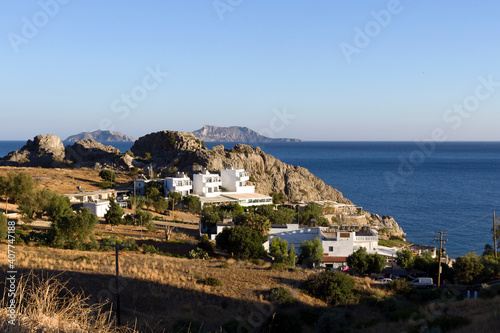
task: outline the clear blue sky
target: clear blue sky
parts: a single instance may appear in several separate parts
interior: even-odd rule
[[[500,3],[495,1],[366,1],[246,0],[194,1],[178,0],[150,1],[42,0],[4,1],[0,2],[0,140],[25,140],[39,134],[53,133],[63,138],[84,131],[112,128],[135,137],[163,129],[193,131],[207,124],[223,126],[247,126],[257,131],[277,137],[296,137],[309,140],[430,140],[434,128],[442,128],[448,140],[499,140],[500,108],[500,57],[499,28]],[[468,111],[446,110],[467,102]],[[156,81],[149,75],[151,71],[161,71]],[[494,82],[485,86],[478,77]],[[378,23],[372,12],[380,13]]]

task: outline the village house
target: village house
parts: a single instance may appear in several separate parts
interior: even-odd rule
[[[164,189],[165,193],[169,193],[169,192],[173,191],[177,192],[181,194],[181,196],[186,196],[192,194],[193,185],[191,179],[185,174],[178,171],[174,177],[166,177],[164,181]]]
[[[80,192],[71,194],[63,194],[69,199],[72,204],[74,210],[81,208],[89,208],[91,212],[101,218],[105,215],[108,210],[110,205],[110,201],[112,198],[116,199],[116,198],[120,199],[127,191],[119,191],[112,189],[87,192],[83,191],[79,186],[78,188]],[[123,208],[127,208],[127,202],[120,200],[116,200],[116,203]]]
[[[293,244],[298,254],[300,251],[300,246],[303,241],[312,241],[317,237],[322,243],[324,255],[321,266],[325,267],[336,268],[346,266],[347,257],[362,247],[366,248],[368,253],[379,253],[389,261],[394,255],[396,250],[391,248],[381,247],[378,244],[378,236],[376,232],[367,225],[362,227],[354,226],[340,226],[332,225],[331,227],[301,228],[296,224],[289,224],[279,226],[273,225],[269,233],[268,240],[264,243],[265,249],[270,250],[270,245],[274,238],[278,237],[282,240],[286,240],[289,244],[289,248]]]
[[[218,205],[232,203],[237,203],[244,207],[272,204],[272,196],[255,193],[255,187],[250,185],[246,185],[246,181],[249,180],[249,174],[243,169],[235,169],[229,166],[225,169],[221,170],[221,175],[211,173],[205,169],[199,173],[193,175],[193,181],[185,173],[177,173],[175,177],[168,177],[164,179],[155,179],[151,180],[145,179],[140,179],[135,181],[135,190],[137,195],[144,196],[146,185],[150,182],[161,182],[164,187],[164,197],[171,191],[179,192],[182,196],[191,195],[199,196],[202,208],[204,204]]]

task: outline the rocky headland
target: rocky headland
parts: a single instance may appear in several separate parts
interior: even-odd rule
[[[227,127],[222,127],[206,125],[200,129],[193,132],[192,133],[201,140],[207,142],[236,142],[240,143],[277,142],[303,142],[299,139],[283,138],[272,138],[264,136],[246,127],[233,126]]]
[[[63,141],[73,143],[78,141],[91,139],[104,144],[114,143],[121,142],[134,142],[135,139],[120,132],[96,130],[92,132],[84,132],[74,135],[70,136]]]
[[[245,169],[249,173],[250,179],[249,184],[254,185],[256,192],[265,194],[276,193],[284,193],[287,202],[307,202],[328,200],[346,204],[352,204],[350,200],[343,197],[342,193],[302,167],[287,164],[266,153],[259,148],[244,144],[239,144],[228,150],[222,145],[215,146],[211,149],[206,148],[204,142],[192,133],[173,131],[161,131],[146,135],[138,139],[131,148],[131,153],[122,154],[119,150],[111,146],[106,146],[92,139],[79,141],[65,148],[59,137],[51,134],[37,136],[19,150],[10,153],[0,160],[0,165],[6,166],[53,167],[73,167],[108,168],[125,171],[150,165],[160,177],[173,176],[178,170],[191,175],[205,169],[217,173],[228,166]],[[403,231],[391,216],[381,216],[364,211],[360,211],[352,223],[361,224],[370,224],[380,230],[384,228],[394,235],[404,235]],[[344,221],[350,223],[349,218]]]

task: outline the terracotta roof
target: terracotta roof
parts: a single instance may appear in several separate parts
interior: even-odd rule
[[[333,256],[324,256],[322,262],[342,263],[346,262],[347,261],[347,257]]]

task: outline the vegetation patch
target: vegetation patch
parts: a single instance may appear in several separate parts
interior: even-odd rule
[[[206,278],[201,280],[202,283],[209,286],[218,287],[223,285],[221,281],[217,278],[213,277],[208,277]]]
[[[271,301],[278,304],[288,306],[286,305],[291,305],[296,303],[297,301],[289,290],[283,287],[275,287],[277,288],[272,288],[271,287],[269,296]]]

